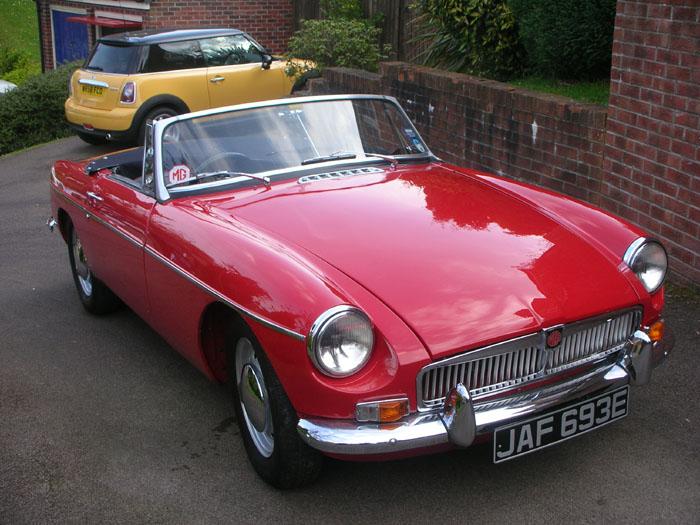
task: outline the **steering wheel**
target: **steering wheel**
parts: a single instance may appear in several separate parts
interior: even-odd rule
[[[195,174],[201,172],[206,171],[205,168],[215,162],[227,158],[241,160],[250,160],[250,157],[241,153],[229,151],[224,151],[204,160],[203,162],[196,166],[195,170]]]

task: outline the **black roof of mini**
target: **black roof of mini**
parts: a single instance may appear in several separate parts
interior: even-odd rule
[[[170,42],[212,37],[234,35],[244,33],[237,29],[228,28],[164,29],[152,29],[133,31],[110,35],[102,37],[98,40],[100,42],[121,44],[122,45],[139,45]]]

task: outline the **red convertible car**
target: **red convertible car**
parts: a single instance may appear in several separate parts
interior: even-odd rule
[[[653,368],[669,353],[673,340],[662,318],[663,286],[668,260],[663,246],[632,225],[573,199],[507,179],[447,164],[433,155],[394,98],[359,95],[288,99],[209,110],[157,121],[147,135],[146,146],[80,162],[56,161],[51,174],[52,228],[57,226],[66,243],[78,295],[87,312],[103,315],[125,302],[210,379],[230,385],[243,440],[252,465],[265,480],[279,488],[307,484],[319,473],[323,456],[364,460],[393,458],[492,441],[492,460],[498,464],[622,419],[634,403],[629,386],[648,383]]]

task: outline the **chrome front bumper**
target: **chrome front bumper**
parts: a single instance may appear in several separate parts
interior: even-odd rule
[[[466,388],[460,384],[449,393],[442,411],[414,414],[396,423],[382,424],[359,423],[351,420],[313,419],[300,419],[297,429],[302,439],[310,446],[326,453],[350,456],[384,454],[427,448],[448,444],[463,447],[470,446],[477,436],[492,433],[496,428],[577,400],[587,396],[614,390],[624,385],[644,385],[650,380],[652,369],[663,361],[673,347],[674,339],[667,327],[663,341],[651,342],[646,332],[639,330],[631,337],[616,363],[606,362],[590,369],[584,374],[568,378],[561,382],[509,397],[473,403]]]

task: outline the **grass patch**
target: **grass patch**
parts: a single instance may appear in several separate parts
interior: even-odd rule
[[[564,96],[578,101],[603,105],[607,105],[609,96],[609,80],[604,80],[589,82],[567,82],[533,76],[511,81],[510,84],[533,91],[554,94]]]
[[[10,55],[19,57],[12,62],[12,68],[6,71],[0,71],[0,78],[8,80],[17,84],[22,84],[25,79],[41,72],[38,26],[35,1],[31,0],[0,0],[0,54],[6,57]]]

